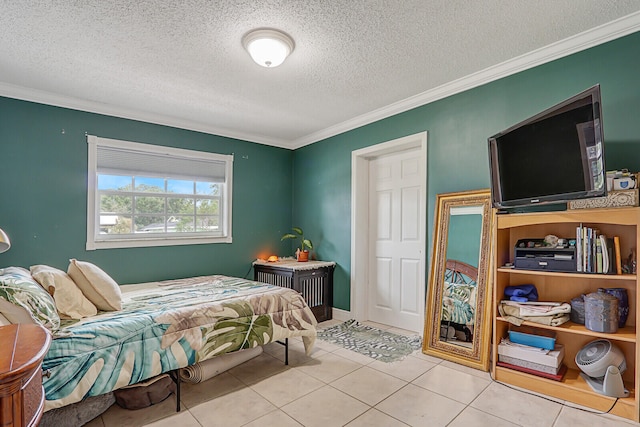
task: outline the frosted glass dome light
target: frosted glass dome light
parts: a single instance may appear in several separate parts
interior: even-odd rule
[[[242,40],[242,44],[256,63],[264,67],[272,68],[282,64],[287,57],[294,49],[294,42],[288,35],[280,31],[272,29],[258,29],[250,32],[245,35]]]

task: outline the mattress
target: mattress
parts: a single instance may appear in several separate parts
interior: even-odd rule
[[[302,337],[306,351],[310,352],[316,337],[316,319],[300,294],[290,289],[233,277],[216,275],[122,286],[123,307],[121,311],[101,312],[96,316],[78,321],[65,321],[54,338],[43,363],[43,369],[49,374],[42,379],[46,397],[45,411],[80,401],[86,397],[100,395],[172,370],[185,367],[216,356],[293,337]]]

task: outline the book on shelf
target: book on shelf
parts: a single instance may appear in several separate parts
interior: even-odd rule
[[[622,274],[620,258],[619,241],[619,237],[608,238],[606,235],[600,233],[598,229],[591,228],[580,224],[576,229],[576,272],[607,274]]]
[[[576,229],[576,258],[577,266],[576,271],[579,272],[583,272],[583,268],[582,247],[582,229],[583,227],[581,223]]]
[[[605,273],[603,269],[602,245],[601,242],[600,235],[598,237],[595,242],[596,254],[596,272],[599,273]]]
[[[522,372],[541,377],[550,379],[556,381],[562,381],[563,378],[567,371],[567,366],[563,363],[557,374],[553,374],[539,371],[525,367],[511,364],[509,363],[498,361],[497,366],[508,368],[513,370]]]
[[[515,343],[508,338],[503,338],[498,346],[498,360],[504,362],[536,370],[547,373],[556,374],[559,372],[565,355],[564,346],[560,344],[556,344],[553,350]]]
[[[622,273],[622,269],[620,255],[620,243],[619,238],[618,236],[614,236],[614,248],[615,258],[616,274],[621,275]]]

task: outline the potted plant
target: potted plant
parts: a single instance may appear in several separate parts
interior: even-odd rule
[[[289,233],[285,234],[281,237],[281,241],[288,239],[300,239],[301,244],[297,251],[297,257],[298,261],[303,262],[308,261],[309,257],[309,250],[314,248],[313,247],[312,243],[309,239],[305,239],[303,230],[299,227],[293,227],[292,230],[295,233]],[[305,249],[306,246],[309,249]]]

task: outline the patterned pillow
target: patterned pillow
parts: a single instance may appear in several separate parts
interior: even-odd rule
[[[57,309],[60,315],[68,317],[72,319],[78,319],[97,315],[97,308],[83,295],[81,291],[69,276],[64,271],[45,265],[35,265],[30,267],[32,276],[53,298]]]
[[[60,319],[53,298],[32,278],[27,270],[14,267],[0,269],[0,313],[12,323],[37,323],[54,332],[60,327]]]

